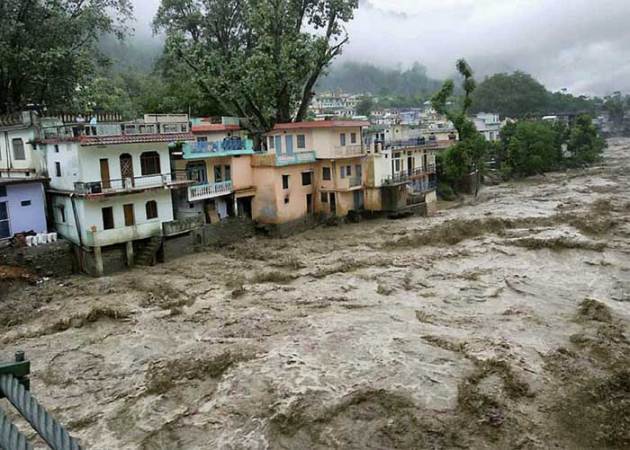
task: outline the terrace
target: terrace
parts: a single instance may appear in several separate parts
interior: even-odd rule
[[[436,173],[436,169],[435,164],[430,164],[423,168],[418,168],[411,171],[400,172],[400,173],[387,177],[382,180],[382,185],[389,185],[402,184],[410,182],[427,175],[431,175]]]
[[[291,154],[262,153],[257,155],[252,160],[252,166],[263,167],[281,167],[293,165],[306,164],[316,162],[316,155],[314,151],[302,151]]]
[[[208,141],[186,142],[182,145],[183,155],[183,159],[188,160],[201,159],[217,157],[248,155],[254,154],[253,145],[253,141],[248,139],[242,139],[238,137],[233,137],[218,141]]]
[[[101,123],[95,124],[83,123],[67,124],[48,127],[43,128],[40,137],[43,142],[76,141],[84,145],[102,145],[120,143],[153,142],[173,142],[192,138],[187,122],[169,123],[156,123],[130,122],[128,123]]]
[[[130,177],[122,179],[113,179],[88,182],[78,182],[74,183],[74,193],[90,198],[97,198],[123,194],[130,194],[157,189],[173,189],[188,186],[194,182],[190,180],[184,174],[177,172],[170,174],[159,174],[135,177]]]

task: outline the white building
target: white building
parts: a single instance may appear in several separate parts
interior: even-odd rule
[[[43,148],[49,173],[53,220],[60,235],[76,244],[82,256],[84,270],[100,275],[104,272],[103,254],[110,249],[124,247],[127,265],[152,262],[161,244],[163,223],[173,221],[171,190],[188,187],[189,183],[183,173],[180,178],[171,168],[168,145],[173,142],[192,139],[187,121],[171,123],[155,121],[150,123],[142,121],[133,123],[66,124],[42,129],[39,143]]]
[[[473,119],[474,124],[477,129],[484,137],[487,141],[492,142],[498,141],[500,138],[500,133],[502,126],[499,115],[491,113],[478,113]]]

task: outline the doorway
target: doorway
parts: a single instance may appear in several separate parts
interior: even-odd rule
[[[410,156],[407,160],[407,164],[408,174],[409,176],[413,175],[414,171],[414,158]]]
[[[125,226],[133,226],[135,225],[135,221],[134,206],[133,204],[126,204],[123,206],[124,212]]]
[[[313,214],[313,195],[311,194],[306,194],[307,213],[308,215]]]
[[[123,183],[125,187],[134,187],[134,178],[133,163],[132,158],[130,154],[122,154],[120,157],[120,164],[121,176]]]
[[[354,191],[353,195],[354,197],[354,209],[357,211],[363,210],[364,206],[364,192],[362,191]]]
[[[336,204],[336,194],[334,193],[330,193],[329,201],[331,214],[336,215],[337,211]]]
[[[11,237],[11,233],[8,214],[8,202],[0,202],[0,239],[5,239]]]
[[[108,159],[100,159],[100,171],[102,188],[105,189],[110,189],[111,187],[110,175]]]
[[[428,158],[426,153],[424,154],[423,155],[423,169],[426,173],[428,170]]]

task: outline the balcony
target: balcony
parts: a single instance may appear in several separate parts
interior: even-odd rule
[[[364,150],[362,144],[349,144],[351,145],[339,146],[334,146],[332,155],[327,156],[327,158],[348,158],[360,156],[364,155]]]
[[[415,180],[411,185],[412,189],[415,194],[419,194],[428,192],[437,189],[437,180]]]
[[[118,227],[112,229],[99,231],[85,230],[85,245],[91,247],[101,247],[133,241],[162,235],[162,224],[160,220],[156,220],[147,223],[130,226]]]
[[[254,154],[253,145],[253,141],[248,139],[234,138],[218,141],[207,141],[187,142],[183,144],[183,156],[185,160],[202,159],[216,157],[232,156]]]
[[[233,184],[231,180],[222,182],[202,184],[188,187],[188,201],[192,202],[215,198],[232,193],[233,191]]]
[[[442,149],[447,148],[455,144],[457,140],[440,141],[422,138],[414,138],[416,139],[401,140],[384,143],[380,141],[374,143],[377,145],[381,145],[382,148],[395,150],[400,149],[414,148],[421,149]]]
[[[278,155],[274,153],[258,153],[252,160],[252,166],[257,167],[281,167],[293,165],[306,164],[316,162],[316,155],[314,151],[303,151],[291,154],[282,154]]]
[[[351,188],[359,187],[363,185],[362,178],[363,177],[357,176],[353,177],[348,178],[349,188],[353,189]]]
[[[101,141],[108,141],[115,137],[125,137],[138,140],[146,140],[153,136],[186,134],[189,132],[189,127],[187,122],[175,123],[151,123],[137,122],[103,123],[91,124],[85,122],[79,123],[48,127],[43,128],[41,132],[41,137],[44,141],[51,140],[56,140]],[[167,136],[164,136],[163,140],[168,141]]]
[[[403,172],[387,177],[382,180],[382,185],[391,185],[402,184],[407,183],[416,179],[423,176],[435,173],[435,164],[430,164],[425,168],[418,168],[411,171]]]
[[[78,182],[74,183],[74,192],[78,195],[95,198],[114,195],[136,193],[148,190],[159,189],[170,189],[189,186],[193,182],[186,178],[184,174],[177,173],[171,174],[160,174],[126,178],[122,179],[114,179],[89,182]]]
[[[164,236],[174,236],[184,234],[195,229],[205,226],[205,220],[203,215],[200,214],[196,216],[183,219],[180,219],[169,222],[165,222],[162,224]]]

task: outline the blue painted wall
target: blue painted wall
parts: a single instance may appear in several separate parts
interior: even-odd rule
[[[47,228],[45,210],[45,200],[43,184],[39,182],[10,185],[6,185],[7,197],[0,201],[8,201],[9,218],[10,228],[11,235],[22,232],[32,230],[38,233],[47,233]],[[21,202],[30,202],[30,205],[23,206]]]

